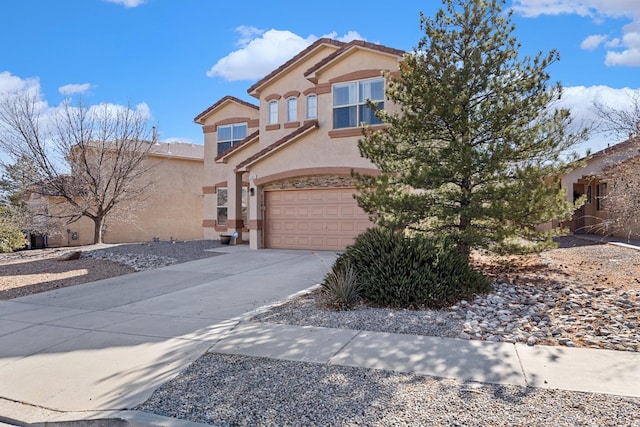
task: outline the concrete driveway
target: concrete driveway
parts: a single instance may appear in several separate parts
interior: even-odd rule
[[[268,250],[253,251],[244,246],[231,246],[217,250],[226,254],[159,269],[132,274],[7,301],[0,301],[0,403],[6,411],[39,407],[62,412],[108,411],[131,408],[145,401],[157,387],[174,377],[221,338],[248,312],[283,299],[320,282],[337,255],[331,252]]]

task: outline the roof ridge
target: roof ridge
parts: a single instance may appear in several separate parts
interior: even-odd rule
[[[325,37],[317,40],[311,44],[287,61],[268,74],[248,88],[246,92],[250,93],[266,82],[274,77],[292,64],[312,51],[322,44],[330,44],[340,48],[347,44],[340,41]]]
[[[356,39],[349,42],[339,49],[333,52],[313,66],[304,73],[304,76],[307,77],[311,74],[351,48],[355,46],[358,46],[398,56],[401,56],[408,52],[382,45]]]
[[[226,95],[213,104],[205,110],[196,116],[193,120],[195,123],[199,123],[199,120],[205,116],[210,112],[219,106],[223,103],[227,101],[231,101],[236,102],[251,108],[258,110],[259,107],[249,102],[240,99],[234,96],[230,95]]]

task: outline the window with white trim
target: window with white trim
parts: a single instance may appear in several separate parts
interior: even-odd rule
[[[313,119],[317,118],[317,96],[314,94],[307,96],[307,101],[306,105],[307,113],[306,115],[307,119]]]
[[[217,153],[220,154],[240,142],[247,137],[247,123],[240,123],[242,124],[221,125],[217,127]]]
[[[292,122],[297,121],[297,99],[296,97],[292,97],[287,99],[287,122]]]
[[[221,187],[216,189],[217,197],[217,210],[216,225],[222,226],[226,225],[228,217],[228,191],[226,187]],[[241,213],[241,217],[246,224],[248,217],[248,188],[243,186],[242,190]]]
[[[278,102],[274,100],[274,101],[269,102],[268,107],[268,115],[269,113],[268,122],[270,124],[274,124],[278,123]]]
[[[372,101],[380,109],[384,109],[384,78],[375,78],[366,80],[337,84],[333,85],[333,129],[357,127],[364,123],[369,125],[380,124],[381,122],[375,115],[373,109],[367,105],[367,101]]]

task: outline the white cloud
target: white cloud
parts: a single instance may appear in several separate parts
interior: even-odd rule
[[[595,109],[595,103],[607,106],[614,109],[623,110],[632,108],[632,101],[634,93],[640,96],[640,89],[621,88],[621,89],[612,88],[607,86],[576,86],[563,88],[563,97],[558,103],[558,107],[570,109],[575,125],[579,127],[585,126],[590,127],[594,127],[598,125],[600,119]],[[613,140],[605,135],[596,132],[591,135],[590,139],[579,147],[579,150],[583,155],[587,148],[594,152],[605,148],[610,144],[612,145],[621,141]]]
[[[9,71],[0,72],[0,93],[13,93],[22,91],[27,90],[34,90],[38,92],[40,91],[40,84],[38,78],[29,78],[25,79],[12,75]]]
[[[66,96],[83,93],[89,90],[91,86],[88,82],[83,84],[69,84],[62,86],[58,88],[59,93]]]
[[[321,38],[329,38],[337,40],[343,42],[347,43],[354,40],[366,40],[365,38],[361,36],[358,32],[351,30],[341,36],[338,36],[337,32],[332,32],[328,34],[321,36]]]
[[[265,31],[252,27],[242,26],[235,29],[240,35],[238,43],[240,49],[234,51],[222,58],[206,73],[208,77],[219,76],[228,81],[255,80],[264,76],[300,52],[319,38],[311,34],[305,38],[290,31],[273,29]],[[354,39],[363,39],[356,31],[350,31],[340,37],[334,32],[325,36],[344,41],[350,41]]]
[[[529,17],[535,17],[543,15],[577,14],[581,16],[595,17],[599,16],[614,17],[620,17],[625,16],[637,19],[640,18],[640,3],[636,0],[513,0],[513,9],[524,16]]]
[[[640,1],[636,0],[513,0],[513,9],[524,16],[533,18],[542,15],[576,14],[585,17],[589,17],[599,22],[607,18],[617,18],[624,17],[632,19],[632,23],[624,26],[622,39],[615,38],[604,45],[610,49],[619,48],[619,50],[608,50],[605,57],[605,64],[609,66],[640,66]],[[582,49],[595,50],[605,39],[598,39],[599,35],[586,37],[581,44]]]
[[[130,108],[138,114],[139,114],[141,118],[148,120],[152,118],[151,112],[149,106],[144,102],[138,104],[134,106],[129,106],[104,102],[102,103],[93,105],[89,107],[88,112],[90,115],[94,115],[98,117],[108,116],[109,117],[115,117],[124,112],[128,108]]]
[[[146,2],[146,0],[103,0],[112,3],[124,5],[127,8],[140,6]]]
[[[580,48],[586,50],[593,50],[600,46],[604,41],[608,40],[608,36],[604,35],[591,35],[584,39],[581,43]]]

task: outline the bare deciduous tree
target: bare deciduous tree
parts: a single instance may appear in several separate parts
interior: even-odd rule
[[[41,178],[31,191],[60,200],[60,205],[45,214],[51,218],[59,218],[71,223],[85,216],[94,222],[94,243],[101,243],[105,219],[124,206],[133,206],[143,200],[151,184],[147,155],[152,146],[148,137],[148,121],[144,113],[133,108],[103,104],[89,107],[80,102],[73,104],[68,100],[55,109],[47,109],[36,94],[26,91],[7,94],[0,99],[0,147],[13,158],[27,158],[36,168]]]
[[[627,91],[628,97],[628,106],[625,108],[616,108],[600,102],[594,102],[594,108],[601,121],[598,126],[600,131],[619,140],[624,140],[640,133],[640,91],[632,91]]]
[[[601,120],[599,127],[602,132],[613,137],[624,141],[616,146],[615,155],[610,155],[602,171],[597,178],[600,183],[598,203],[602,203],[602,209],[605,213],[605,218],[600,218],[597,224],[590,227],[591,231],[612,235],[622,235],[628,238],[635,234],[640,233],[640,219],[638,215],[640,208],[640,160],[639,156],[640,140],[640,91],[629,91],[627,107],[617,108],[601,103],[594,103],[594,108]]]

